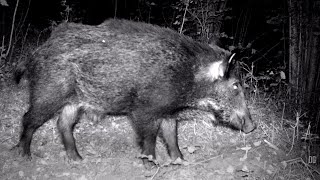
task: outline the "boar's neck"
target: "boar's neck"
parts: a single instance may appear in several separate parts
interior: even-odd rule
[[[210,98],[213,95],[209,94],[213,91],[209,88],[212,88],[208,82],[202,81],[203,82],[199,82],[195,83],[192,89],[192,91],[190,91],[187,102],[188,102],[187,105],[189,108],[198,108],[198,104],[199,100]]]

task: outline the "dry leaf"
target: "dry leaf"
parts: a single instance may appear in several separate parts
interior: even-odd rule
[[[24,177],[24,172],[23,171],[19,171],[18,173],[20,177]]]
[[[273,172],[272,171],[268,169],[267,172],[269,174],[273,174]]]
[[[255,158],[259,161],[261,160],[261,157],[259,156]]]
[[[247,151],[251,149],[251,146],[248,146],[240,148],[242,150]]]
[[[178,157],[175,161],[171,162],[171,164],[176,165],[182,165],[186,166],[189,165],[189,162],[184,160],[179,157],[179,159]]]
[[[256,146],[260,146],[261,145],[261,141],[258,141],[253,143],[255,147]]]
[[[247,166],[245,165],[244,165],[241,170],[244,172],[249,172],[249,170]]]
[[[235,168],[233,166],[229,165],[226,171],[229,173],[233,173],[235,170]]]
[[[188,145],[187,150],[190,154],[194,153],[197,149],[195,146],[189,146]]]
[[[247,158],[247,152],[241,159],[240,157],[240,161],[245,161]]]

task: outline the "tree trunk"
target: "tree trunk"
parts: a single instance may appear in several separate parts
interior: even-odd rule
[[[298,31],[299,27],[298,9],[297,0],[289,0],[288,4],[289,10],[289,82],[291,86],[290,91],[290,95],[294,97],[298,97],[299,77],[299,35]],[[300,98],[295,98],[296,100]],[[298,103],[300,102],[295,102]]]
[[[320,0],[288,0],[289,16],[289,73],[290,93],[292,96],[300,106],[300,110],[309,112],[312,117],[316,117],[313,122],[318,125],[318,130],[320,130],[320,125],[319,121],[320,113],[320,62]]]

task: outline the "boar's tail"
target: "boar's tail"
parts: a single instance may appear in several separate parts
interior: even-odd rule
[[[14,72],[14,79],[17,85],[18,84],[19,84],[21,79],[24,75],[25,73],[26,75],[27,67],[26,69],[27,60],[23,60],[25,61],[20,62],[17,66]]]
[[[28,75],[28,67],[32,62],[33,56],[35,52],[31,52],[31,51],[27,53],[25,57],[21,59],[21,60],[17,65],[14,71],[13,76],[14,80],[16,84],[19,84],[22,78],[25,77],[25,79]]]

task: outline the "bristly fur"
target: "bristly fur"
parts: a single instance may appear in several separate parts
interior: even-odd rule
[[[69,159],[77,160],[81,159],[76,147],[73,135],[73,128],[83,113],[118,114],[125,114],[131,119],[133,127],[137,135],[137,141],[144,155],[155,158],[156,137],[160,131],[167,146],[170,157],[174,160],[183,158],[177,143],[177,122],[172,118],[174,114],[190,105],[207,98],[215,102],[196,107],[204,111],[217,112],[213,105],[218,104],[231,119],[229,122],[239,129],[249,132],[255,128],[244,100],[242,88],[233,79],[223,78],[227,70],[226,62],[230,53],[220,48],[197,42],[172,30],[144,23],[125,20],[110,19],[97,26],[92,26],[70,23],[65,23],[58,26],[47,41],[35,51],[26,65],[30,90],[30,104],[28,112],[23,117],[23,129],[19,143],[16,148],[23,155],[31,157],[30,146],[33,132],[60,111],[58,128]],[[17,71],[17,79],[20,79],[24,71]],[[148,159],[143,159],[144,163],[149,163]],[[211,66],[214,62],[218,66]]]

